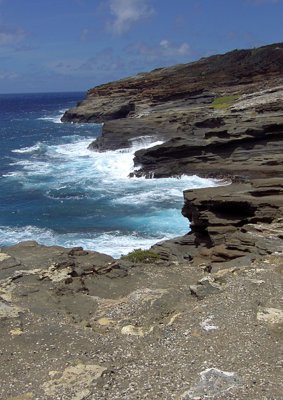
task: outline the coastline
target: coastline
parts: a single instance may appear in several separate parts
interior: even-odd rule
[[[140,252],[138,261],[126,257],[118,259],[79,247],[68,249],[58,246],[47,247],[31,241],[0,249],[0,374],[1,380],[0,397],[6,400],[67,399],[116,399],[185,400],[207,398],[218,400],[279,399],[282,395],[282,362],[283,314],[282,291],[283,255],[283,117],[283,43],[245,51],[235,51],[222,56],[214,56],[189,65],[159,70],[136,79],[122,80],[90,90],[85,101],[64,115],[69,122],[104,120],[103,135],[89,147],[101,151],[127,147],[141,132],[153,135],[164,143],[149,149],[138,150],[135,155],[135,176],[179,176],[183,173],[231,179],[232,184],[210,188],[185,190],[182,214],[191,221],[191,233],[155,245],[151,249],[156,256]],[[104,115],[97,114],[104,103]],[[164,84],[170,75],[171,86]]]
[[[140,137],[142,132],[164,142],[149,149],[142,149],[135,152],[133,176],[164,177],[196,174],[200,176],[231,180],[233,184],[225,189],[199,189],[185,192],[184,215],[192,220],[193,232],[187,237],[170,241],[162,246],[152,246],[156,251],[161,250],[170,259],[170,252],[174,246],[173,259],[178,253],[177,246],[183,254],[184,246],[176,243],[190,242],[186,257],[191,257],[200,246],[209,249],[222,245],[231,256],[238,254],[243,256],[245,239],[234,239],[235,228],[239,237],[246,224],[277,221],[282,211],[282,185],[280,181],[283,175],[282,142],[283,122],[282,118],[283,74],[283,45],[279,43],[251,50],[238,50],[222,55],[205,58],[192,64],[180,65],[99,86],[89,90],[86,99],[76,107],[66,112],[62,121],[104,121],[102,135],[88,147],[93,150],[102,152],[119,148],[127,148],[134,139]],[[249,217],[245,217],[245,207],[254,210]],[[266,210],[268,217],[261,211],[267,203],[267,210],[277,210],[273,213]],[[218,203],[206,201],[205,196],[209,199],[218,198]],[[238,243],[228,250],[230,240]],[[196,236],[204,235],[207,240],[199,240]],[[257,253],[256,246],[246,251]],[[238,196],[238,190],[244,199],[242,203]],[[170,87],[165,84],[170,79]],[[225,212],[220,211],[224,206]]]

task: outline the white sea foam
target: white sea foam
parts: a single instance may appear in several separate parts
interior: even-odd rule
[[[146,249],[151,247],[151,246],[158,241],[156,237],[145,237],[134,233],[127,235],[117,231],[110,231],[102,234],[98,234],[70,233],[61,234],[49,229],[39,228],[34,226],[16,227],[10,227],[0,226],[0,240],[1,246],[8,246],[16,244],[19,242],[29,240],[35,240],[39,243],[49,246],[56,245],[60,245],[69,248],[80,246],[84,247],[85,249],[98,251],[102,253],[108,254],[115,258],[118,258],[122,255],[126,254],[136,248]],[[163,236],[158,239],[160,241],[168,238],[168,236]],[[108,246],[110,242],[112,246]]]
[[[165,240],[170,238],[167,236],[160,237],[157,241],[156,237],[147,238],[142,236],[134,235],[124,235],[117,232],[107,232],[93,239],[84,237],[82,238],[74,237],[76,238],[70,238],[64,241],[64,246],[71,247],[77,246],[81,246],[87,249],[98,251],[102,253],[108,254],[115,258],[119,258],[123,255],[127,254],[134,249],[140,248],[143,249],[148,249],[158,241]]]
[[[89,150],[88,146],[93,138],[74,135],[60,138],[61,144],[48,144],[39,142],[32,146],[14,150],[19,160],[11,164],[14,170],[6,174],[7,179],[18,180],[24,190],[40,190],[43,195],[55,204],[56,210],[60,210],[58,204],[67,204],[62,209],[63,213],[67,212],[68,201],[93,201],[90,211],[91,219],[96,211],[96,205],[95,201],[99,200],[103,205],[103,211],[99,211],[95,214],[99,217],[101,212],[106,214],[116,222],[119,230],[112,231],[113,227],[106,226],[104,233],[87,231],[71,233],[58,233],[50,229],[43,229],[32,226],[27,226],[23,228],[1,227],[0,232],[0,243],[9,244],[16,243],[23,240],[34,239],[46,245],[58,244],[66,247],[81,246],[118,257],[136,248],[148,248],[158,241],[187,233],[189,228],[187,219],[183,218],[180,211],[183,203],[183,190],[192,188],[218,185],[217,181],[200,178],[196,176],[183,176],[178,179],[174,178],[149,179],[143,178],[129,178],[129,174],[133,171],[134,165],[133,160],[135,151],[142,148],[155,146],[163,142],[153,142],[151,137],[147,136],[133,141],[132,147],[128,149],[109,151],[101,153]],[[84,222],[89,216],[87,212],[82,218]],[[84,207],[84,203],[80,203],[79,207]]]
[[[54,238],[54,234],[52,230],[48,229],[44,229],[33,226],[17,227],[12,227],[0,226],[0,242],[2,246],[8,245],[12,245],[22,241],[29,240],[36,240],[41,243],[47,244],[47,245],[51,244]]]
[[[28,147],[21,148],[19,149],[15,149],[11,151],[14,153],[21,153],[19,154],[25,153],[29,153],[33,152],[33,151],[38,149],[38,144],[36,144],[36,145]]]
[[[21,149],[16,149],[12,150],[13,153],[26,154],[42,154],[46,152],[48,148],[48,145],[44,143],[39,142],[34,145],[29,147],[19,148]]]
[[[17,178],[25,176],[23,175],[25,174],[21,171],[16,171],[14,172],[8,172],[7,174],[3,174],[2,177],[7,178]]]
[[[60,110],[60,114],[58,114],[54,116],[46,116],[38,118],[38,120],[40,120],[52,122],[58,124],[62,123],[61,119],[63,116],[66,110],[66,109],[64,110]]]
[[[89,150],[88,146],[92,138],[82,138],[76,135],[69,137],[69,143],[48,146],[44,143],[38,143],[33,146],[12,150],[16,153],[27,154],[35,154],[44,153],[49,157],[50,163],[49,167],[53,169],[54,174],[60,179],[60,175],[64,177],[64,181],[74,180],[76,175],[80,179],[85,179],[93,176],[100,179],[105,184],[111,184],[115,181],[119,180],[129,180],[128,176],[133,170],[134,166],[133,161],[134,153],[139,149],[147,147],[151,147],[163,143],[159,141],[151,143],[147,136],[129,149],[110,151],[101,153]],[[48,167],[48,161],[43,166],[42,161],[36,159],[32,159],[24,166],[27,166],[31,175],[41,173],[45,174],[51,172],[44,169]],[[24,160],[20,160],[15,164],[23,165]],[[56,164],[56,160],[61,162]]]
[[[113,204],[128,204],[134,202],[137,204],[158,203],[162,202],[175,201],[178,199],[183,199],[183,192],[185,189],[198,188],[218,185],[217,181],[210,179],[199,178],[198,176],[187,176],[183,175],[179,179],[173,178],[164,178],[154,179],[136,178],[136,180],[131,180],[129,184],[133,183],[133,187],[137,182],[139,188],[133,193],[129,192],[118,198],[112,200]]]

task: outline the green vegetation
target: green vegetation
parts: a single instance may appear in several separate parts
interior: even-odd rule
[[[155,261],[159,259],[160,257],[160,255],[149,250],[136,249],[126,255],[122,256],[121,258],[124,260],[130,261],[136,263],[150,263]]]
[[[217,98],[216,97],[212,103],[212,107],[215,109],[225,109],[229,107],[233,104],[233,102],[237,100],[240,97],[237,95],[234,95],[230,96],[225,96]]]

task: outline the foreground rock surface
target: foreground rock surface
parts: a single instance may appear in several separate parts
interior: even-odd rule
[[[18,245],[3,249],[0,254],[0,398],[4,400],[21,399],[153,399],[278,399],[282,399],[282,356],[283,320],[282,287],[283,253],[278,249],[253,261],[243,258],[236,264],[214,264],[208,272],[206,263],[157,261],[153,264],[135,264],[80,249],[67,249],[41,246],[34,242],[25,242]],[[279,230],[283,234],[282,223]]]

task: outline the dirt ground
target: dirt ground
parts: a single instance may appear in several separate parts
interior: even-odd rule
[[[253,261],[244,257],[219,266],[215,265],[209,274],[205,264],[158,262],[151,264],[134,264],[124,261],[113,261],[110,257],[77,251],[73,252],[59,247],[45,248],[32,241],[1,250],[0,260],[0,398],[4,400],[55,399],[69,400],[130,399],[156,399],[283,400],[283,346],[283,310],[282,287],[283,257],[281,250]]]

